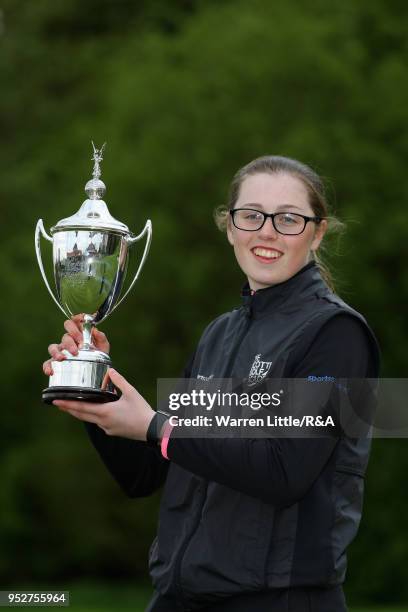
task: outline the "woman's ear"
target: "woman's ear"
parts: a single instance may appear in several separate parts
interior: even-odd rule
[[[327,230],[328,225],[327,221],[323,219],[316,227],[316,229],[314,237],[310,249],[315,252],[318,248]]]
[[[234,245],[234,240],[233,229],[231,220],[231,216],[229,216],[227,220],[227,227],[226,232],[227,230],[227,237],[229,242],[233,247]]]

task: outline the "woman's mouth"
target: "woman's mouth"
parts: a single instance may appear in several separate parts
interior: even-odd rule
[[[276,262],[283,254],[281,251],[264,247],[254,247],[251,251],[254,255],[257,260],[263,263],[268,263],[268,264]]]

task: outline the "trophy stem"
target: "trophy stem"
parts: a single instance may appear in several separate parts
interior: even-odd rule
[[[92,320],[93,318],[89,315],[85,315],[83,325],[83,340],[81,348],[83,350],[90,350],[92,347],[92,332],[93,324]]]

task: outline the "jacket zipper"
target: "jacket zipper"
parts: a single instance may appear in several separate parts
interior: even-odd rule
[[[187,547],[191,539],[198,527],[200,522],[208,488],[208,483],[206,481],[197,511],[196,519],[182,546],[181,547],[176,560],[175,577],[176,588],[179,594],[180,601],[186,606],[188,606],[184,599],[184,596],[181,584],[181,565]],[[252,316],[251,307],[246,307],[246,319],[245,324],[232,351],[226,367],[224,370],[224,379],[228,374],[234,364],[240,347],[249,330],[252,320]]]
[[[246,319],[245,324],[233,349],[231,352],[230,357],[225,368],[223,377],[226,378],[229,374],[234,364],[239,350],[241,345],[249,330],[252,320],[252,316],[250,306],[246,310]]]

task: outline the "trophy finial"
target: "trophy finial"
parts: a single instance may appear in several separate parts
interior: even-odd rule
[[[106,191],[106,187],[104,183],[100,178],[101,173],[100,164],[103,158],[103,154],[106,144],[105,142],[101,148],[96,147],[92,140],[93,154],[91,158],[94,163],[92,177],[85,185],[85,191],[87,195],[87,199],[83,202],[79,210],[74,215],[60,220],[51,230],[51,232],[72,229],[88,229],[112,232],[122,235],[132,235],[127,225],[114,218],[110,213],[107,205],[103,198]]]
[[[104,183],[100,179],[101,174],[100,163],[103,159],[103,152],[107,143],[105,142],[100,149],[96,148],[93,141],[91,141],[93,149],[93,155],[91,159],[94,161],[92,176],[93,178],[89,181],[87,183],[85,187],[85,191],[89,198],[93,200],[100,199],[103,197],[106,191],[106,187]]]
[[[103,159],[103,152],[105,148],[106,144],[106,141],[99,150],[94,145],[93,141],[91,141],[94,153],[91,159],[94,161],[93,171],[92,175],[94,179],[99,179],[100,175],[101,177],[100,163]]]

